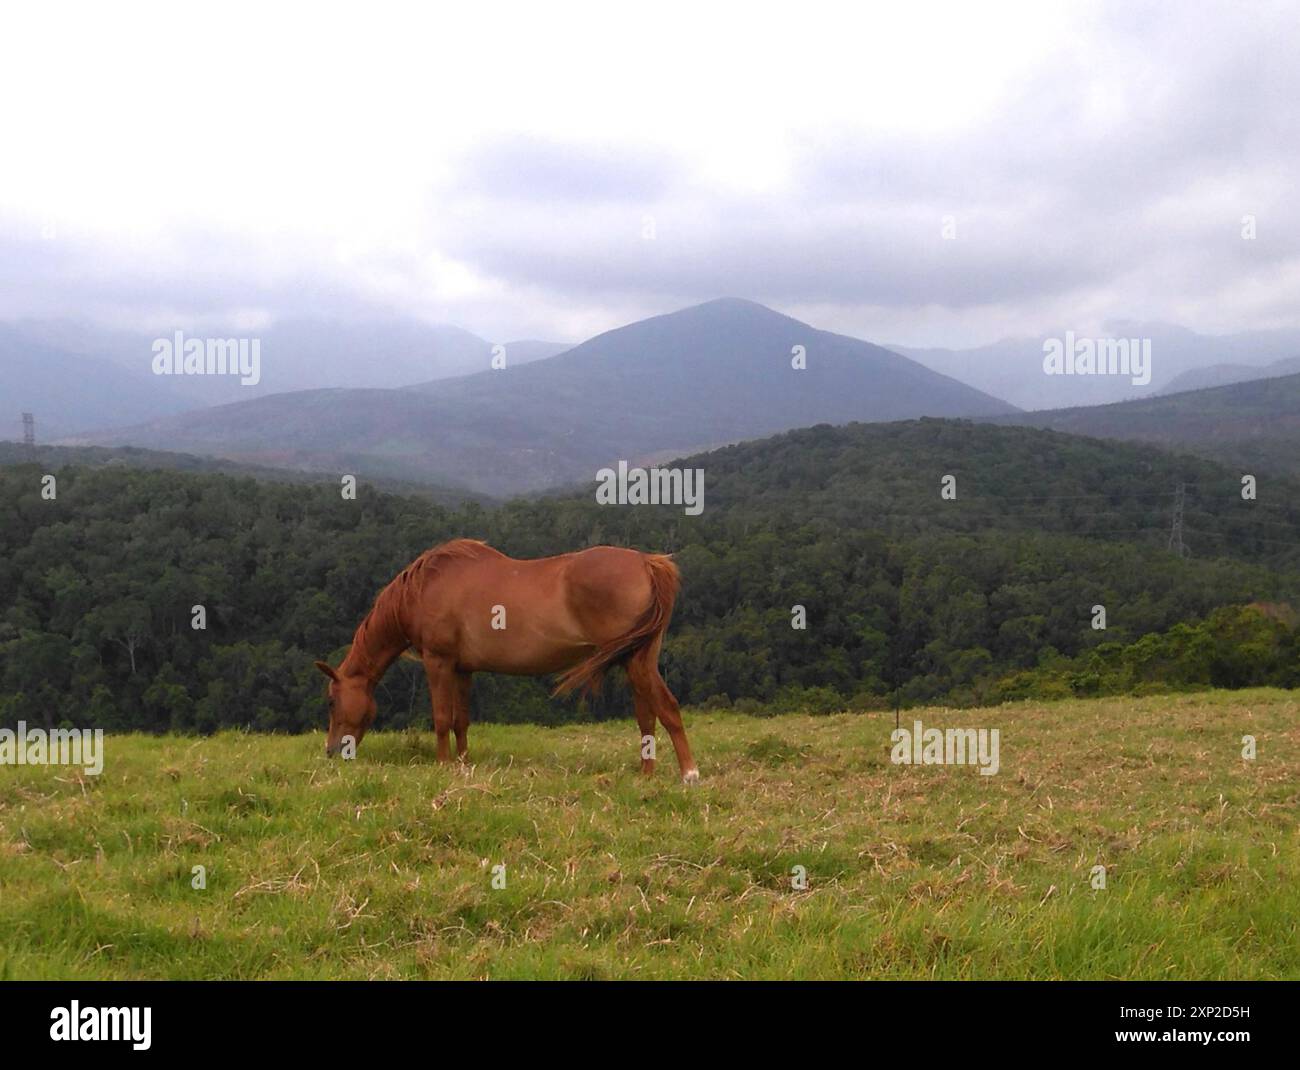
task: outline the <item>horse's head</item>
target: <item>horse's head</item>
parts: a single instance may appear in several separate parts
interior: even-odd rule
[[[343,676],[325,662],[317,661],[315,666],[329,678],[328,692],[330,717],[326,745],[326,755],[332,757],[342,749],[344,737],[350,736],[357,745],[373,721],[377,707],[370,685],[363,676]]]

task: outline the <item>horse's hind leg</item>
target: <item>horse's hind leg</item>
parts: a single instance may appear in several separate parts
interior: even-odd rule
[[[456,701],[453,719],[453,726],[456,738],[458,759],[462,761],[466,761],[468,748],[467,738],[470,716],[470,701],[472,682],[472,673],[456,672],[455,677],[455,691]]]
[[[439,762],[451,761],[449,738],[453,723],[457,692],[454,667],[447,659],[424,653],[422,659],[428,680],[432,703],[433,722],[436,735],[436,757]]]
[[[634,704],[635,714],[640,734],[641,772],[646,775],[653,774],[655,766],[654,748],[655,730],[655,717],[654,708],[648,693],[634,687]]]
[[[658,667],[662,635],[632,655],[627,664],[627,672],[638,703],[645,701],[670,735],[676,754],[683,781],[689,784],[698,782],[699,774],[689,746],[677,701],[662,679]]]

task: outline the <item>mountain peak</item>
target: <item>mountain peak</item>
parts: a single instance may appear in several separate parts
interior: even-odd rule
[[[732,296],[721,296],[689,307],[704,308],[710,307],[758,310],[766,312],[773,312],[773,310],[764,305],[749,299]]]
[[[673,316],[696,315],[719,315],[775,318],[788,319],[792,318],[762,304],[749,299],[729,296],[722,296],[667,314]]]

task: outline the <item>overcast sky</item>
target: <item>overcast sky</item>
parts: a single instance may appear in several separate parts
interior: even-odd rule
[[[1106,319],[1160,319],[1211,332],[1300,324],[1300,9],[1296,3],[1018,4],[759,5],[546,3],[422,5],[413,12],[366,1],[347,14],[266,4],[144,6],[32,4],[7,9],[0,39],[0,318],[63,316],[152,329],[262,323],[289,315],[409,315],[461,325],[494,341],[525,337],[574,341],[628,321],[722,295],[748,297],[831,329],[894,344],[970,345],[1067,326],[1096,330]],[[1256,239],[1241,238],[1245,215],[1256,217]]]

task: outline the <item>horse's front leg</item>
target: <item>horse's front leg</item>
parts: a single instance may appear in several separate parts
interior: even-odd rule
[[[456,672],[454,681],[455,703],[453,718],[453,726],[456,737],[458,759],[463,762],[467,757],[468,746],[467,739],[470,716],[470,702],[472,683],[472,674],[464,672]]]
[[[449,762],[451,758],[449,737],[453,726],[457,699],[457,691],[454,667],[451,660],[424,652],[422,659],[428,680],[432,705],[432,718],[437,741],[436,746],[436,757],[439,762]]]

